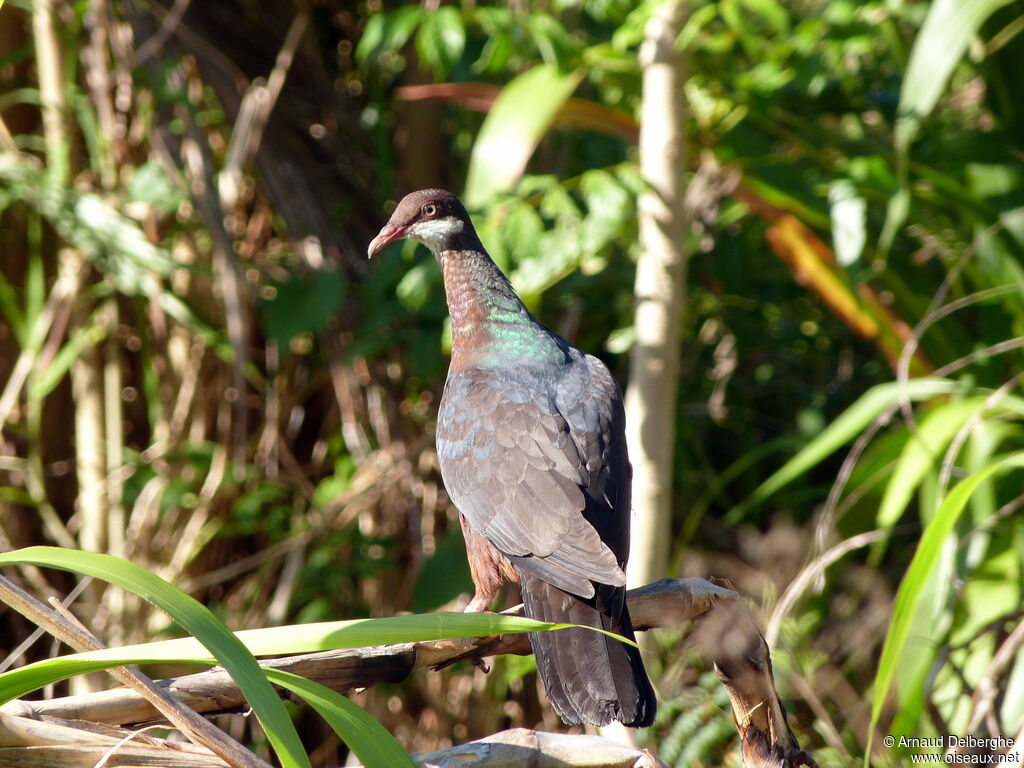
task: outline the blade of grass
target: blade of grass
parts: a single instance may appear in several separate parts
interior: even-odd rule
[[[338,649],[448,639],[553,630],[573,626],[536,621],[522,617],[483,613],[432,613],[393,617],[316,623],[240,631],[234,634],[254,656],[306,653]],[[71,654],[60,657],[59,661],[71,663],[90,662],[146,663],[186,661],[213,663],[216,659],[198,639],[190,637]],[[0,699],[3,694],[4,676],[0,676]],[[52,659],[36,664],[48,664],[58,660]]]
[[[744,501],[729,513],[729,519],[735,519],[766,499],[796,479],[852,440],[883,411],[899,401],[902,389],[898,381],[874,387],[867,392],[799,452],[768,478]],[[937,379],[918,379],[907,382],[906,395],[910,400],[921,400],[953,392],[957,386],[954,382]]]
[[[541,622],[522,617],[485,613],[433,613],[405,616],[318,623],[242,631],[233,636],[255,655],[281,655],[377,645],[565,629],[576,625]],[[219,661],[205,644],[194,638],[182,638],[72,654],[34,663],[0,675],[0,702],[23,696],[46,685],[77,675],[122,665],[169,662],[213,664]],[[0,556],[0,565],[6,556],[17,552]],[[595,629],[611,636],[619,637],[611,633]],[[631,641],[617,638],[632,645]]]
[[[981,26],[990,15],[1000,8],[1009,4],[1011,0],[935,0],[914,43],[907,69],[901,88],[895,136],[896,149],[901,154],[905,154],[918,131],[921,121],[931,112],[945,88],[954,69],[962,58],[972,37],[977,34]]]
[[[86,348],[95,346],[105,339],[107,331],[104,327],[95,323],[95,312],[87,323],[79,326],[45,369],[33,380],[28,388],[28,399],[33,400],[41,400],[47,397],[57,386],[68,372],[73,364]]]
[[[366,768],[416,768],[416,764],[398,742],[375,718],[345,696],[320,684],[281,670],[265,669],[266,673],[271,682],[286,688],[300,696],[323,717]]]
[[[283,765],[292,768],[308,768],[310,763],[293,724],[283,704],[264,675],[258,663],[241,641],[203,605],[150,572],[129,562],[108,555],[51,547],[31,547],[0,554],[0,565],[27,564],[64,570],[89,575],[115,584],[152,602],[166,612],[188,632],[197,638],[229,673],[242,691],[257,717]]]
[[[869,765],[873,736],[908,638],[922,593],[928,581],[929,575],[939,562],[944,542],[973,494],[982,483],[997,472],[1013,467],[1024,467],[1024,452],[1013,454],[991,464],[983,470],[966,478],[953,488],[941,504],[923,532],[920,543],[897,593],[889,628],[884,643],[874,686],[871,718],[864,764],[865,768]]]
[[[933,409],[921,420],[917,432],[911,436],[900,455],[892,476],[887,485],[877,513],[877,526],[882,529],[890,530],[902,515],[928,471],[941,461],[943,452],[960,428],[987,400],[983,397],[973,397],[943,404]],[[873,550],[871,559],[876,564],[884,551],[886,540],[882,539]]]

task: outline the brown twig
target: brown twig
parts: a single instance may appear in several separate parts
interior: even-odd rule
[[[697,644],[712,661],[732,703],[734,721],[741,737],[744,768],[795,768],[799,766],[818,766],[813,758],[801,749],[789,727],[787,717],[775,685],[768,646],[763,636],[754,624],[749,613],[740,601],[722,601],[701,623],[696,634]],[[715,579],[720,586],[731,587],[727,581]]]
[[[271,768],[268,763],[247,750],[225,733],[208,722],[194,711],[176,701],[170,694],[136,669],[121,667],[108,670],[112,675],[129,688],[137,696],[170,722],[195,743],[205,747],[235,768]],[[96,650],[104,646],[85,629],[70,622],[4,577],[0,576],[0,599],[60,640],[78,651]],[[19,716],[25,713],[7,711],[9,715]],[[5,761],[3,765],[14,765]]]

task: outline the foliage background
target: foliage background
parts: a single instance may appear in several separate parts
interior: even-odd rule
[[[579,77],[570,102],[538,89],[513,102],[508,133],[528,130],[534,110],[561,106],[521,176],[479,194],[475,207],[482,238],[538,316],[576,345],[601,355],[626,384],[636,249],[636,116],[641,95],[637,53],[653,3],[359,4],[330,0],[312,4],[56,3],[63,121],[44,126],[45,62],[29,3],[9,1],[0,13],[0,382],[0,547],[50,543],[122,555],[183,587],[238,628],[459,606],[470,586],[455,515],[441,486],[431,437],[446,364],[445,310],[439,273],[428,254],[409,245],[367,265],[363,253],[398,196],[410,189],[437,185],[474,195],[503,157],[473,152],[499,89],[542,64],[557,78]],[[896,597],[926,526],[945,521],[949,488],[1020,449],[1024,129],[1014,85],[1024,81],[1021,2],[722,0],[694,5],[679,41],[688,58],[692,174],[709,189],[694,208],[682,348],[670,575],[725,575],[750,597],[768,631],[778,680],[800,740],[826,765],[853,765],[876,733],[1020,736],[1024,723],[1021,471],[1004,472],[981,484],[901,604],[910,621],[902,643],[890,627]],[[468,668],[428,675],[356,696],[410,750],[429,750],[516,725],[560,727],[538,697],[531,659],[503,659],[489,676]],[[683,633],[661,632],[651,666],[664,705],[657,725],[641,736],[671,765],[736,764],[735,733],[715,677],[687,652]],[[173,629],[147,604],[90,583],[74,605],[110,644],[155,638]],[[0,656],[8,666],[54,653],[44,642],[7,657],[33,628],[9,611],[0,614]],[[313,715],[295,712],[316,765],[338,764],[346,750]],[[15,574],[42,594],[69,592],[71,579],[28,569]],[[938,388],[910,388],[908,377],[938,376]],[[902,759],[874,743],[878,765]]]

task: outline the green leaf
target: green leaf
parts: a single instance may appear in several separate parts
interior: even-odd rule
[[[905,155],[918,131],[922,120],[929,114],[946,88],[952,71],[962,58],[972,37],[976,35],[987,18],[1000,8],[1009,4],[1012,0],[934,0],[929,10],[928,15],[915,41],[901,89],[895,133],[895,145],[898,153]]]
[[[887,255],[894,241],[895,237],[909,216],[911,199],[909,189],[905,185],[891,197],[887,205],[885,219],[882,231],[879,237],[879,253],[883,258]]]
[[[115,584],[152,602],[166,612],[187,631],[196,637],[228,672],[245,696],[284,766],[307,768],[310,764],[300,740],[284,706],[263,674],[259,664],[238,638],[203,605],[149,571],[124,560],[109,555],[50,547],[31,547],[0,554],[0,565],[29,564],[89,575]],[[11,698],[8,685],[0,684],[0,702]],[[0,681],[6,681],[21,669],[0,676]],[[64,662],[63,658],[49,662]]]
[[[789,10],[775,0],[741,0],[741,4],[754,13],[762,17],[769,25],[776,35],[784,36],[789,34],[790,20]]]
[[[335,649],[563,629],[574,625],[546,623],[526,618],[486,613],[431,613],[395,617],[314,623],[240,631],[231,636],[254,656],[306,653]],[[0,675],[0,703],[23,695],[72,676],[128,664],[179,662],[212,664],[218,661],[201,638],[189,637],[72,654],[31,664]],[[0,555],[0,563],[20,561],[13,557],[32,550],[20,550]],[[101,556],[118,563],[124,562],[108,556]],[[67,551],[71,555],[90,554]]]
[[[265,668],[265,673],[271,682],[286,688],[301,697],[321,715],[366,768],[416,768],[416,764],[398,742],[377,720],[356,704],[343,695],[323,685],[288,672]]]
[[[161,164],[154,162],[147,162],[137,168],[128,183],[127,190],[128,201],[138,201],[147,203],[157,210],[165,214],[175,212],[185,196],[182,191],[175,187],[167,177]]]
[[[515,187],[536,147],[558,112],[575,89],[583,76],[583,72],[561,73],[555,66],[544,64],[535,67],[513,79],[502,91],[495,101],[482,126],[473,148],[466,181],[465,200],[468,207],[475,209],[481,207],[499,193],[509,192]]]
[[[456,63],[461,58],[465,45],[466,36],[461,13],[453,6],[443,6],[426,13],[416,39],[417,51],[421,59],[434,73],[440,79],[446,79]]]
[[[558,19],[546,13],[532,13],[527,16],[527,26],[544,62],[551,65],[563,66],[576,47],[566,29]]]
[[[984,470],[966,478],[951,490],[924,531],[918,547],[898,591],[889,628],[884,643],[874,686],[872,713],[864,762],[865,768],[869,765],[873,737],[913,623],[922,593],[932,571],[939,563],[944,544],[974,491],[986,480],[998,472],[1012,467],[1019,468],[1024,467],[1024,453],[1016,453],[992,464]]]
[[[919,422],[917,430],[906,444],[887,487],[877,514],[877,523],[880,528],[891,529],[899,519],[926,473],[941,461],[946,447],[960,428],[986,402],[984,397],[975,397],[943,404],[934,408]]]
[[[572,625],[543,622],[521,617],[482,613],[440,612],[391,617],[322,622],[239,631],[233,635],[255,656],[305,653],[347,648],[550,630],[568,627]],[[162,662],[178,660],[213,661],[204,644],[195,638],[189,637],[66,655],[61,660],[93,661],[126,663],[126,659],[136,660],[130,663]]]
[[[363,65],[371,56],[387,51],[391,52],[399,50],[409,39],[425,12],[421,5],[415,4],[404,6],[386,14],[377,14],[370,17],[354,53],[356,63]]]
[[[477,60],[473,64],[471,68],[474,73],[499,73],[507,67],[510,58],[515,52],[512,37],[515,21],[511,9],[504,8],[477,7],[472,15],[485,34],[486,41]]]
[[[52,361],[38,377],[33,379],[28,390],[28,400],[33,401],[40,400],[48,396],[64,377],[73,364],[86,348],[97,345],[106,337],[107,331],[102,325],[95,324],[95,314],[89,322],[78,327],[70,338],[59,351]]]
[[[31,341],[28,332],[29,326],[22,311],[16,292],[13,287],[1,273],[0,276],[0,313],[5,317],[15,339],[20,347],[27,347]]]
[[[396,295],[405,307],[412,312],[417,312],[423,308],[433,291],[441,286],[442,278],[433,259],[415,264],[409,268],[396,287]]]
[[[885,410],[900,400],[901,388],[898,381],[873,387],[860,398],[819,435],[761,484],[750,497],[730,513],[730,518],[767,498],[818,464],[844,445],[852,441],[876,418]],[[938,379],[918,379],[907,382],[905,394],[910,400],[921,400],[953,392],[957,386],[954,382]]]
[[[521,200],[513,199],[508,202],[501,231],[506,251],[512,256],[512,263],[529,264],[544,256],[538,249],[538,241],[545,230],[544,223],[534,206]]]
[[[25,307],[24,318],[26,323],[39,328],[39,321],[43,311],[46,300],[46,282],[44,258],[38,249],[33,248],[28,255],[25,280]],[[31,341],[34,348],[39,348],[44,339],[40,337]],[[38,329],[35,335],[39,336]]]
[[[293,338],[302,333],[316,333],[322,331],[344,301],[346,284],[344,275],[340,270],[324,269],[310,275],[294,275],[282,282],[274,283],[275,298],[262,300],[260,304],[264,328],[269,338],[275,341],[281,349],[286,349]]]
[[[586,204],[587,212],[582,225],[584,250],[588,253],[595,253],[603,248],[623,232],[626,222],[635,217],[636,205],[634,199],[613,175],[603,170],[592,170],[584,173],[580,180],[580,190]]]

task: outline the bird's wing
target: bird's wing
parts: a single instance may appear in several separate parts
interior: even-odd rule
[[[593,582],[618,586],[624,585],[624,550],[615,537],[622,526],[609,520],[618,515],[617,503],[609,503],[606,492],[619,492],[610,476],[616,469],[609,465],[607,430],[614,419],[614,407],[603,391],[604,381],[594,381],[586,358],[576,360],[576,381],[564,376],[554,383],[522,371],[511,375],[484,369],[471,369],[450,374],[438,417],[437,446],[444,482],[451,498],[472,527],[487,538],[520,567],[565,590],[586,597],[594,596]]]
[[[580,358],[559,381],[555,389],[555,406],[566,420],[579,455],[585,459],[587,505],[582,513],[614,554],[620,567],[624,567],[629,551],[629,525],[632,469],[628,459],[625,431],[625,412],[619,387],[603,362],[593,356],[577,353]]]

